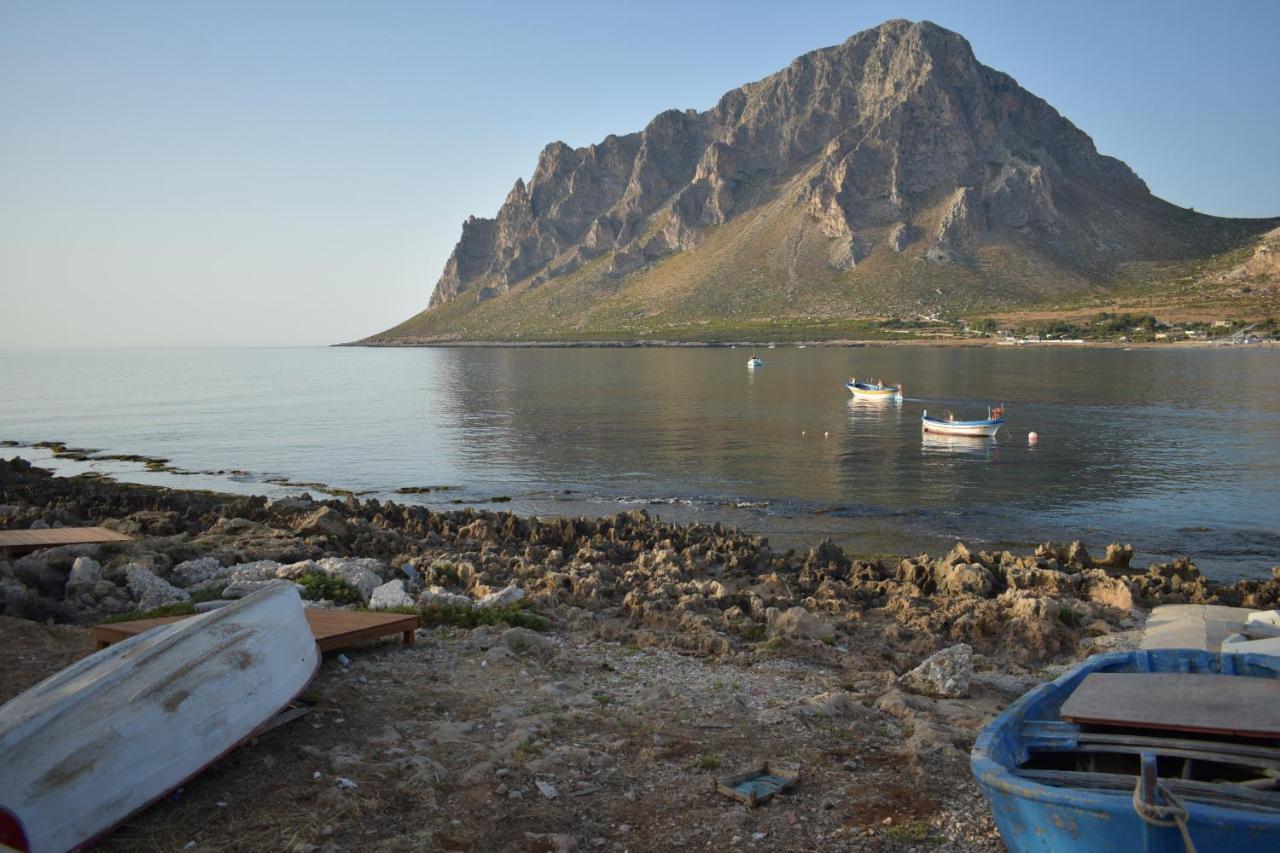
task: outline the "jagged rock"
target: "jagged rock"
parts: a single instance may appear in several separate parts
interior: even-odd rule
[[[369,600],[369,607],[374,610],[413,606],[413,600],[405,590],[404,581],[399,579],[395,579],[379,586],[374,589]]]
[[[933,654],[914,669],[899,677],[898,683],[905,688],[914,692],[944,698],[957,698],[967,696],[973,673],[973,659],[972,648],[967,644],[961,643]]]
[[[834,639],[835,629],[833,625],[821,621],[803,607],[796,606],[780,612],[775,608],[769,608],[767,633],[772,637],[821,640]]]
[[[316,564],[318,569],[328,575],[340,578],[358,589],[366,602],[370,599],[374,590],[384,582],[378,573],[384,568],[380,560],[368,558],[331,558],[320,559]]]
[[[990,572],[980,564],[976,563],[963,563],[947,566],[937,572],[937,584],[939,592],[955,594],[965,593],[985,597],[991,594],[995,582]]]
[[[182,562],[174,566],[170,573],[170,580],[177,586],[185,588],[200,586],[212,580],[224,568],[218,559],[211,557],[204,557]]]
[[[1133,555],[1132,545],[1128,544],[1110,543],[1107,547],[1104,559],[1097,564],[1112,568],[1128,568]]]
[[[1090,601],[1127,612],[1133,609],[1135,605],[1135,596],[1133,588],[1128,581],[1122,578],[1111,577],[1099,570],[1091,570],[1085,573],[1088,585],[1088,596]]]
[[[333,538],[340,538],[350,533],[350,526],[346,518],[340,513],[328,506],[323,506],[296,522],[294,526],[294,531],[303,536],[325,536]]]
[[[554,649],[554,644],[547,638],[529,629],[518,627],[512,627],[503,632],[499,640],[504,647],[517,654],[538,654],[548,652]]]
[[[1088,568],[1092,566],[1093,562],[1083,542],[1076,540],[1071,543],[1067,551],[1066,560],[1069,564],[1078,565]]]
[[[475,607],[484,608],[505,607],[516,603],[524,598],[524,591],[518,585],[512,584],[500,590],[485,595],[475,602]]]
[[[131,597],[140,611],[148,611],[190,599],[187,592],[171,585],[148,570],[136,565],[130,565],[126,570],[127,585]]]
[[[429,606],[460,607],[469,608],[475,605],[474,600],[466,595],[452,593],[439,586],[431,586],[420,594],[417,601],[418,606],[423,607]]]

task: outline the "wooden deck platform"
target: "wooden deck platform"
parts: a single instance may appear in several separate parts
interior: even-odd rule
[[[29,553],[36,550],[68,545],[89,544],[100,544],[114,542],[131,541],[131,537],[103,527],[66,527],[60,528],[13,530],[0,531],[0,551],[15,555]]]
[[[360,643],[399,633],[406,645],[414,643],[414,633],[418,625],[418,617],[412,614],[355,612],[339,610],[307,609],[305,614],[320,652],[349,648]],[[99,649],[141,633],[159,625],[176,622],[191,616],[173,616],[124,622],[98,624],[91,629],[91,636]]]

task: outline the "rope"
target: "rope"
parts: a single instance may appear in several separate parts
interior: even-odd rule
[[[1178,797],[1167,787],[1157,779],[1153,799],[1157,802],[1147,803],[1141,798],[1142,782],[1141,777],[1134,789],[1132,801],[1134,809],[1140,818],[1149,824],[1161,827],[1177,827],[1182,835],[1186,853],[1196,853],[1196,848],[1190,836],[1187,825],[1189,816],[1186,808]],[[1157,803],[1161,799],[1165,801],[1165,806]]]

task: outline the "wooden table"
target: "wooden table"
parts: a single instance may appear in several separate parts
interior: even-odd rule
[[[114,542],[132,541],[131,537],[103,527],[66,527],[56,528],[13,530],[0,531],[0,551],[16,555],[53,547],[84,544],[100,544]]]
[[[319,650],[323,652],[347,648],[360,643],[399,633],[405,645],[414,644],[414,635],[418,625],[418,617],[413,614],[361,612],[307,608],[305,614]],[[170,624],[192,616],[165,617],[95,625],[90,632],[99,649],[141,633],[159,625]]]

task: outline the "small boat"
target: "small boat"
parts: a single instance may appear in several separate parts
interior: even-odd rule
[[[223,608],[155,628],[104,649],[59,672],[0,707],[0,845],[31,851],[61,851],[83,847],[186,781],[249,738],[307,686],[319,665],[319,655],[296,588],[286,584],[270,587]]]
[[[947,418],[931,417],[926,409],[922,415],[922,426],[925,431],[956,435],[976,437],[994,437],[1004,422],[1002,407],[989,408],[987,419],[966,421],[956,420],[950,413]]]
[[[762,366],[763,364],[762,360],[758,356],[754,355],[747,360],[747,364],[748,368],[752,369],[757,368]]]
[[[1096,654],[1052,682],[1035,687],[994,719],[980,734],[971,753],[971,769],[1011,853],[1034,851],[1232,851],[1280,849],[1280,723],[1276,709],[1280,691],[1280,656],[1216,653],[1194,649],[1160,649]]]
[[[845,385],[852,395],[859,398],[886,400],[890,399],[900,402],[903,398],[902,385],[889,386],[879,382],[859,382],[854,376]]]

